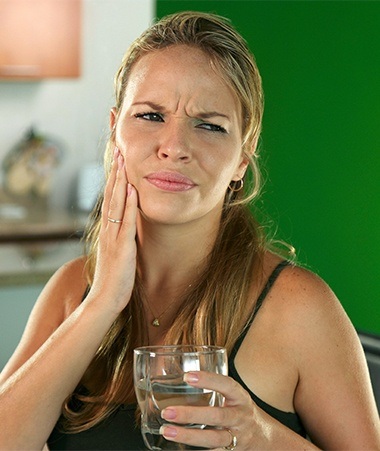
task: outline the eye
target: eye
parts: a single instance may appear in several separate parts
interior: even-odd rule
[[[154,112],[146,112],[144,113],[138,113],[134,115],[137,119],[141,119],[149,121],[158,122],[163,122],[163,118],[161,114]]]
[[[227,133],[227,130],[223,127],[215,124],[209,123],[202,123],[198,125],[197,124],[197,128],[200,128],[211,131],[212,132]]]

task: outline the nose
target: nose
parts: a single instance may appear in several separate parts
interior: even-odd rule
[[[189,132],[186,125],[183,120],[178,119],[166,124],[163,131],[162,130],[161,140],[158,151],[158,157],[161,159],[169,159],[173,161],[186,163],[191,161],[191,145]]]

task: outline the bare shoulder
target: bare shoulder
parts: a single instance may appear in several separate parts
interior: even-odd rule
[[[86,259],[82,257],[67,263],[57,270],[43,289],[32,310],[20,342],[15,352],[1,374],[0,381],[5,379],[31,357],[34,353],[65,320],[76,308],[80,303],[87,285],[86,270]]]
[[[290,265],[284,269],[282,274],[277,283],[277,288],[274,293],[276,296],[276,304],[279,303],[282,307],[282,313],[293,316],[293,320],[298,320],[302,323],[308,323],[307,326],[323,327],[331,319],[336,326],[343,318],[347,320],[347,316],[340,302],[331,287],[321,277],[307,269],[302,268],[294,265]]]
[[[52,277],[47,284],[41,295],[42,299],[48,301],[50,305],[59,305],[65,308],[67,314],[77,307],[81,301],[86,288],[88,284],[86,269],[86,257],[79,257],[63,265]]]
[[[295,266],[288,266],[283,270],[270,295],[271,312],[277,314],[276,320],[281,322],[282,338],[286,344],[284,350],[288,360],[297,368],[298,381],[294,395],[294,406],[306,426],[310,436],[323,448],[359,448],[364,445],[364,449],[373,449],[375,443],[379,446],[379,422],[364,354],[354,326],[334,292],[325,281],[311,271]],[[344,423],[339,433],[336,431]]]
[[[298,364],[304,371],[311,368],[309,360],[310,356],[322,356],[327,359],[346,360],[355,353],[363,353],[354,327],[336,294],[324,280],[309,270],[297,266],[289,265],[282,272],[269,296],[273,311],[277,311],[282,318],[283,331],[288,341],[299,351],[294,355],[299,359]]]
[[[341,303],[331,288],[321,277],[309,270],[290,263],[278,273],[276,278],[272,280],[272,285],[265,298],[257,316],[252,326],[250,337],[253,342],[266,341],[266,337],[271,336],[271,343],[282,343],[283,352],[289,352],[289,362],[293,363],[294,367],[300,369],[306,362],[311,350],[315,350],[321,346],[327,349],[347,348],[351,346],[358,347],[358,341],[356,332]],[[267,254],[264,259],[263,272],[263,281],[260,286],[252,295],[255,300],[275,269],[284,259],[272,254]]]
[[[281,327],[281,332],[286,339],[300,350],[304,349],[310,349],[310,345],[315,341],[319,343],[330,340],[347,341],[357,341],[356,332],[341,303],[331,288],[321,277],[309,270],[290,263],[281,272],[269,293],[265,302],[270,310],[270,318],[275,321],[280,321]]]
[[[373,396],[365,358],[357,333],[352,323],[334,292],[325,281],[313,272],[295,265],[290,264],[282,269],[268,293],[250,332],[251,345],[259,346],[264,352],[255,356],[255,363],[263,366],[269,361],[267,377],[276,374],[284,393],[293,400],[294,409],[300,416],[311,438],[323,449],[329,448],[352,449],[376,449],[379,444],[379,420]],[[267,274],[276,266],[276,258],[267,258]],[[271,393],[262,381],[263,393]],[[276,355],[275,362],[269,359],[267,355]],[[274,400],[279,404],[282,398],[279,396]],[[291,387],[290,393],[287,387]]]
[[[316,314],[320,314],[324,315],[329,312],[342,313],[343,310],[339,301],[333,291],[325,281],[316,274],[309,270],[289,262],[282,269],[276,278],[268,294],[265,304],[269,304],[286,317],[290,316],[293,318],[292,323],[300,314],[305,321],[305,315],[309,315],[314,318]],[[276,255],[268,253],[265,257],[263,268],[263,280],[266,282],[278,265],[285,261]]]
[[[86,257],[80,257],[65,264],[57,270],[48,282],[42,291],[36,303],[29,320],[27,330],[29,326],[33,326],[36,323],[40,325],[41,321],[52,332],[74,311],[81,302],[87,286],[86,267]]]

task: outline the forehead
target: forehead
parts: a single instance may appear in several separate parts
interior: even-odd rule
[[[241,110],[240,101],[231,86],[227,84],[220,70],[207,53],[198,48],[184,45],[174,45],[166,48],[149,52],[140,57],[132,68],[127,85],[124,97],[124,102],[129,103],[137,96],[150,96],[157,97],[169,94],[173,97],[179,96],[186,97],[208,107],[217,107]]]

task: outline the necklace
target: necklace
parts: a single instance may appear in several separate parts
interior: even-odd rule
[[[148,302],[147,305],[154,319],[152,320],[151,325],[155,327],[159,327],[161,325],[160,320],[163,315],[167,312],[174,303],[174,300],[173,302],[169,304],[169,305],[160,315],[156,316]]]
[[[172,306],[176,301],[177,300],[173,300],[168,306],[161,314],[157,316],[153,311],[148,301],[146,303],[148,307],[148,308],[152,315],[154,319],[152,320],[151,325],[155,327],[159,327],[161,325],[160,320],[164,315]],[[189,288],[193,285],[189,283],[188,288]]]

